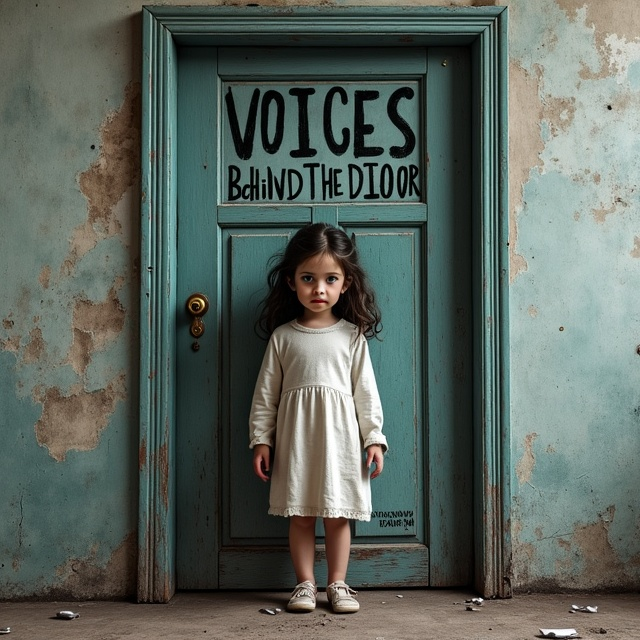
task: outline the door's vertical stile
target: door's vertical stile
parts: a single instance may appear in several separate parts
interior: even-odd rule
[[[428,185],[429,203],[427,268],[429,277],[427,304],[428,330],[428,375],[426,391],[428,399],[428,512],[430,516],[428,532],[431,555],[431,586],[467,585],[472,579],[473,540],[469,533],[473,528],[472,375],[470,356],[472,349],[471,242],[471,194],[469,154],[470,138],[470,69],[468,51],[460,48],[430,49],[427,98],[427,150],[429,157]]]
[[[178,138],[179,173],[178,205],[179,227],[178,237],[177,362],[176,391],[179,400],[176,423],[177,459],[177,568],[178,589],[218,588],[217,566],[219,543],[217,521],[217,505],[219,501],[219,471],[217,453],[219,445],[219,411],[218,382],[220,370],[218,357],[221,303],[219,285],[219,241],[216,221],[217,127],[215,116],[218,90],[216,64],[217,52],[215,48],[181,48],[180,52]],[[210,303],[210,309],[203,317],[205,332],[197,340],[189,333],[191,319],[185,307],[188,296],[196,292],[206,295]]]

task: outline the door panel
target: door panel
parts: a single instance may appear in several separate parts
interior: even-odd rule
[[[468,200],[455,194],[470,176],[459,154],[469,154],[468,112],[457,129],[429,120],[428,105],[445,121],[464,101],[469,75],[464,55],[458,57],[457,76],[441,72],[442,50],[330,50],[270,50],[185,48],[180,51],[179,108],[179,300],[186,299],[195,286],[211,297],[213,304],[199,351],[192,351],[185,317],[179,328],[177,434],[178,466],[178,588],[289,588],[294,580],[286,546],[288,520],[267,515],[268,487],[252,475],[247,422],[253,388],[265,345],[254,333],[257,306],[264,293],[267,260],[305,223],[323,221],[340,225],[352,233],[376,290],[383,315],[382,340],[369,342],[385,414],[385,431],[390,443],[384,474],[372,483],[374,515],[370,523],[355,522],[349,579],[354,586],[417,586],[430,584],[430,564],[438,564],[438,586],[465,584],[471,576],[471,437],[471,416],[441,403],[441,396],[471,406],[470,376],[452,375],[471,353],[468,336],[452,346],[471,319],[468,289],[470,274]],[[326,103],[339,107],[345,99],[347,109],[334,109],[328,138],[350,143],[339,158],[327,152],[317,130],[303,123],[326,118]],[[444,172],[436,181],[426,179],[426,158],[440,158],[465,169]],[[451,508],[435,488],[449,477],[465,480]],[[378,148],[394,148],[396,157],[385,163],[362,157]],[[295,197],[282,186],[298,170],[306,184]],[[376,83],[384,89],[377,91],[394,126],[384,125],[385,110],[371,111]],[[296,114],[297,127],[278,127],[278,108]],[[309,102],[338,85],[338,101]],[[455,527],[459,548],[449,549],[442,535]],[[317,557],[319,583],[325,579],[321,537]],[[458,234],[461,248],[439,245],[441,238],[448,243]],[[414,148],[403,156],[410,146],[409,128],[418,130]],[[289,161],[273,150],[278,146],[294,152]],[[436,540],[438,559],[432,559],[431,540]],[[360,189],[357,194],[358,166],[362,172]],[[442,487],[442,495],[450,496],[451,487]]]
[[[423,261],[419,258],[422,254],[423,227],[390,229],[371,226],[352,228],[344,224],[347,232],[355,231],[358,250],[378,295],[383,321],[381,341],[370,341],[370,350],[385,415],[385,431],[388,435],[390,447],[386,457],[385,470],[390,475],[372,483],[373,515],[370,522],[355,522],[356,535],[384,539],[405,539],[424,543],[424,510],[421,505],[423,493],[422,468],[419,453],[423,451],[424,412],[420,391],[423,383],[423,351],[420,336],[422,299]]]

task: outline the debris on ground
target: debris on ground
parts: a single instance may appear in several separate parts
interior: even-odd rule
[[[484,602],[483,598],[477,597],[479,598],[474,598],[466,600],[465,601],[467,611],[478,611],[478,607],[482,606]]]
[[[262,613],[269,615],[275,615],[281,612],[283,610],[279,608],[262,608],[259,610],[261,614]]]
[[[584,606],[572,605],[571,613],[580,612],[593,613],[597,613],[599,607],[595,606]]]
[[[11,632],[11,628],[9,627],[3,627],[5,628],[0,628],[0,634],[7,634]]]
[[[59,619],[65,619],[69,620],[78,618],[80,615],[79,613],[75,613],[71,611],[64,610],[58,612],[55,617]]]
[[[576,638],[580,637],[576,629],[541,629],[539,630],[543,637],[561,639]]]

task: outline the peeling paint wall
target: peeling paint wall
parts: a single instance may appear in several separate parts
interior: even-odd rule
[[[3,0],[0,28],[4,64],[0,67],[0,207],[4,229],[0,237],[0,378],[3,481],[0,485],[0,597],[125,597],[135,592],[138,463],[137,422],[138,278],[140,143],[140,3],[118,0],[96,6],[88,2]],[[640,386],[638,382],[640,331],[640,234],[638,198],[640,135],[640,14],[635,0],[426,1],[413,4],[452,6],[509,5],[510,181],[510,298],[513,587],[517,589],[637,589],[640,585]]]
[[[510,130],[511,278],[510,301],[511,343],[511,422],[514,466],[513,501],[514,584],[521,589],[637,589],[640,582],[640,503],[636,494],[640,481],[640,358],[636,349],[640,339],[638,238],[640,206],[638,158],[640,151],[640,13],[634,1],[543,0],[510,3]]]

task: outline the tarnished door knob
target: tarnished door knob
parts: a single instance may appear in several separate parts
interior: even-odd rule
[[[190,295],[186,302],[187,311],[193,316],[200,317],[207,313],[209,306],[209,302],[206,296],[200,293],[195,293]]]
[[[206,296],[200,293],[194,293],[187,298],[186,307],[187,311],[193,318],[190,328],[191,335],[195,338],[199,338],[204,334],[205,326],[201,316],[206,314],[209,308],[209,302]]]

